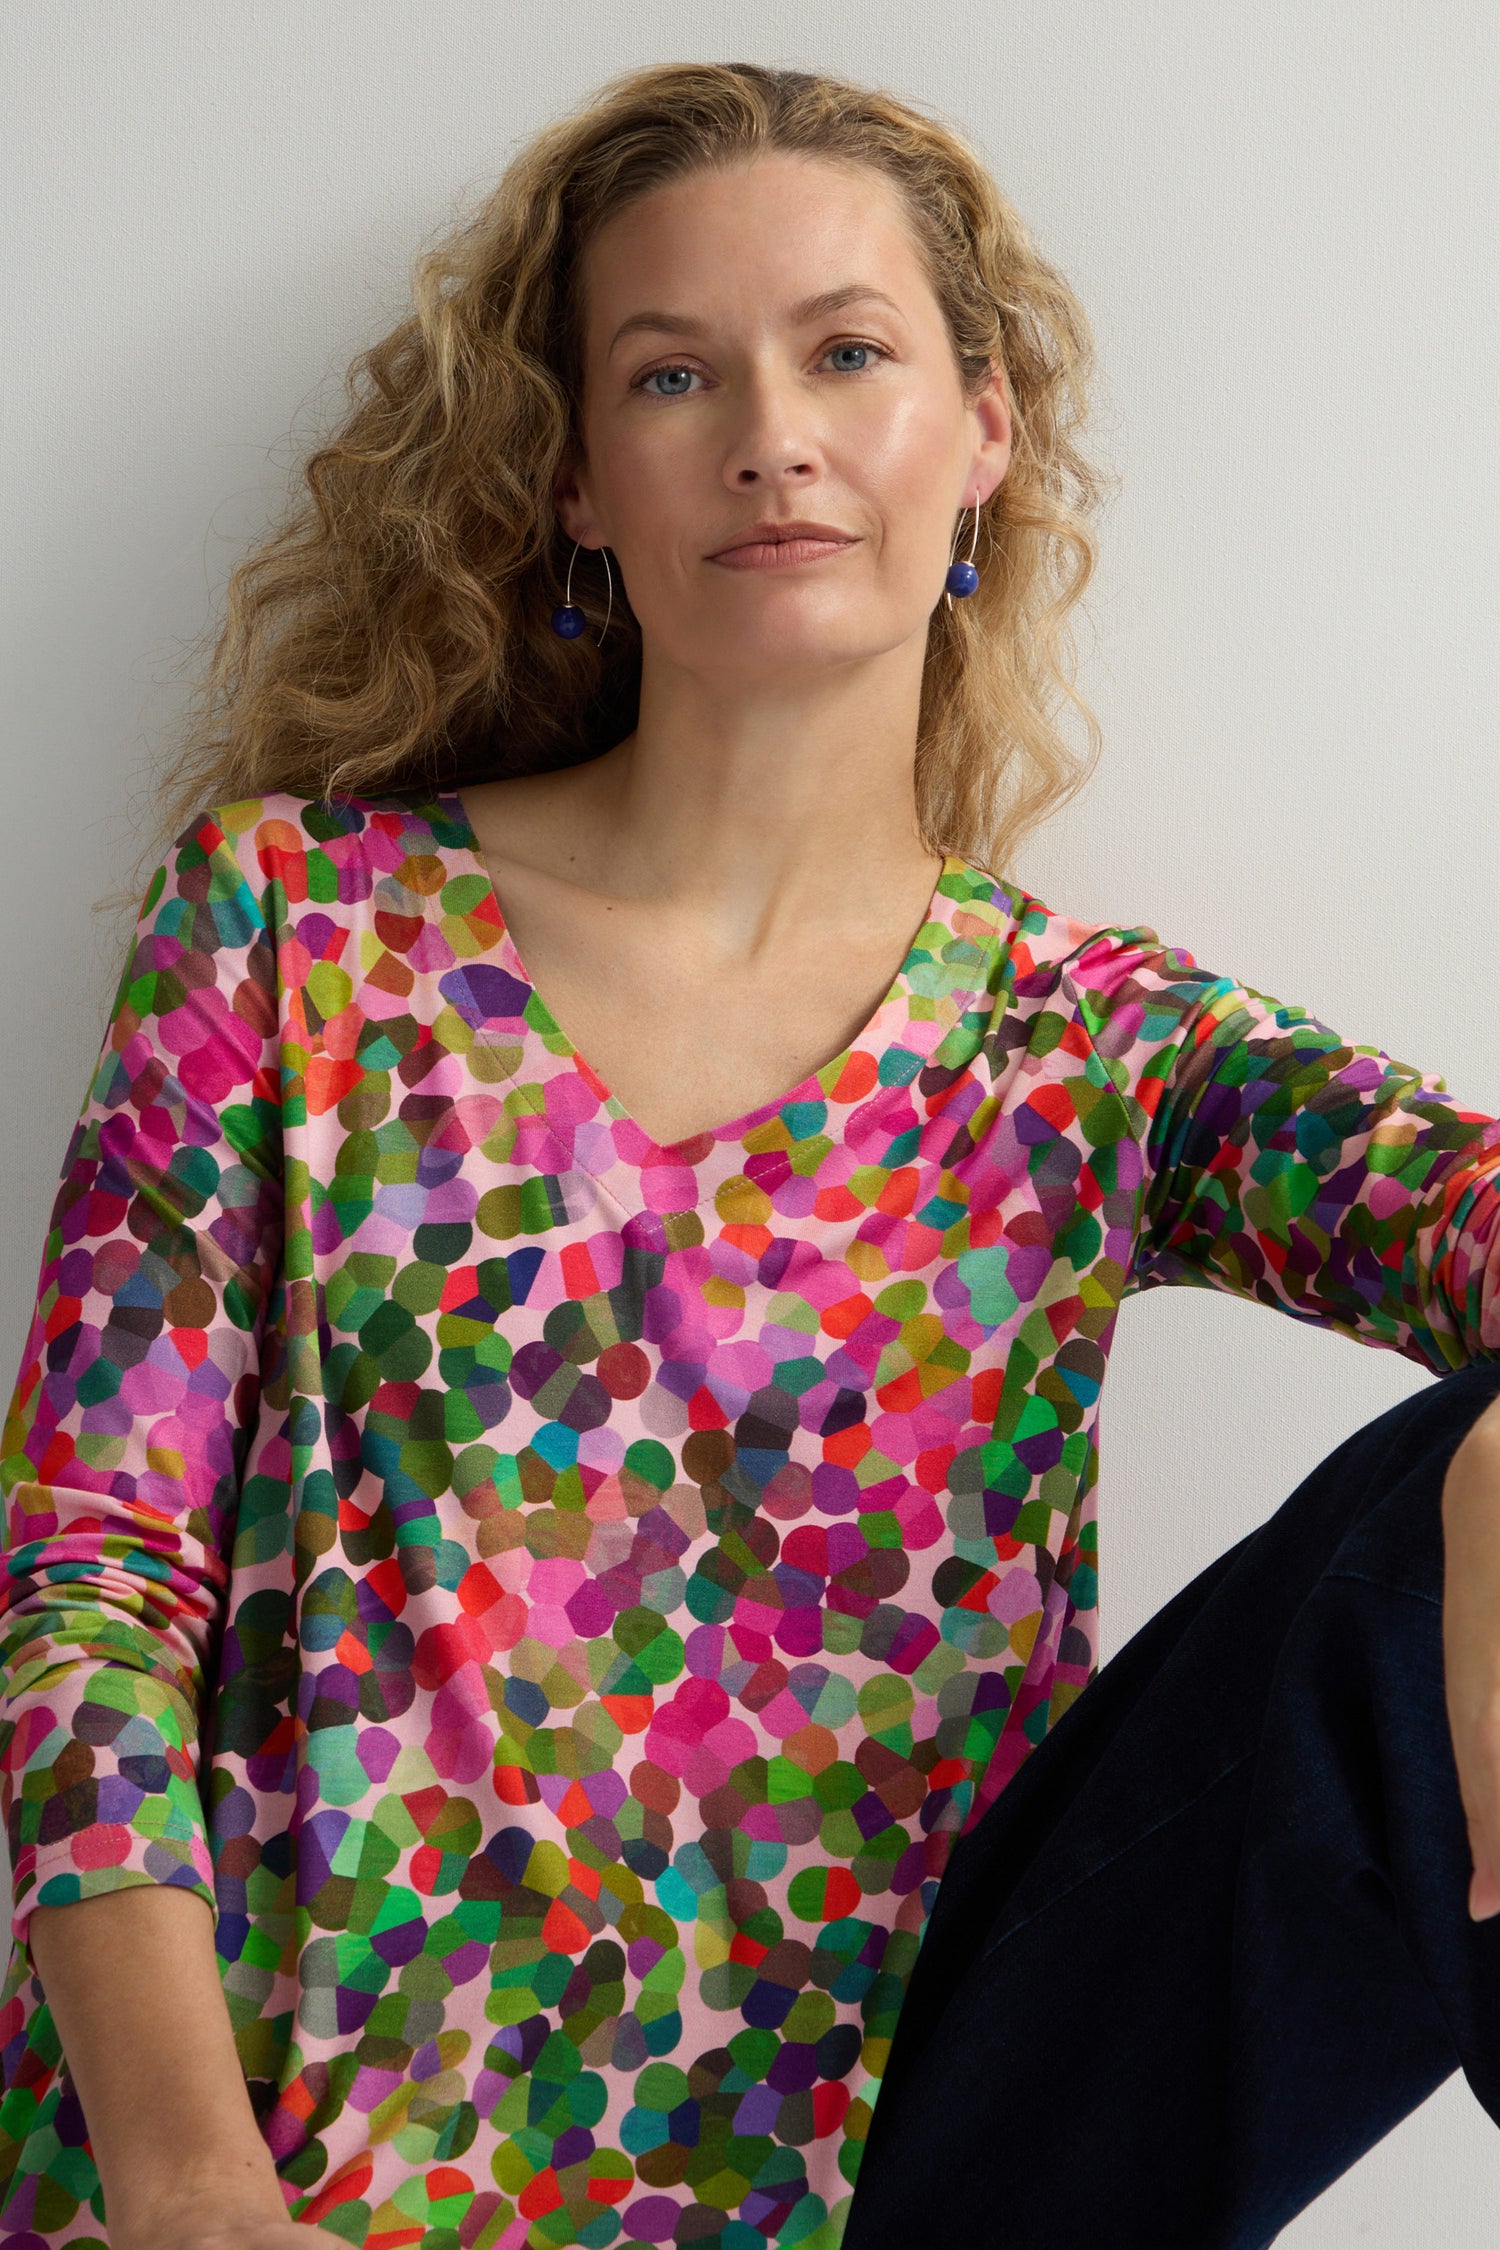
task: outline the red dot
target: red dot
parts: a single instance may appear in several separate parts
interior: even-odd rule
[[[823,1919],[829,1921],[844,1919],[851,1915],[859,1905],[862,1894],[858,1884],[850,1871],[842,1868],[830,1868],[827,1874],[823,1915]]]
[[[597,1376],[610,1396],[619,1399],[635,1399],[645,1390],[650,1378],[650,1366],[646,1355],[637,1344],[622,1342],[607,1347],[600,1355],[597,1364]]]

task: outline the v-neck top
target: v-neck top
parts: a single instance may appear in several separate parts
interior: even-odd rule
[[[1496,1352],[1500,1121],[1451,1100],[1443,1083],[1197,963],[1148,928],[1087,925],[952,855],[899,973],[860,1037],[791,1091],[711,1131],[661,1147],[613,1099],[528,982],[459,796],[411,792],[323,801],[287,793],[212,809],[183,834],[150,885],[94,1075],[65,1156],[4,1445],[0,1785],[15,1880],[10,1962],[0,1995],[0,2250],[108,2241],[87,2127],[26,1942],[30,1910],[142,1882],[186,1887],[207,1901],[240,2062],[292,2216],[379,2250],[838,2243],[903,1993],[949,1852],[1095,1674],[1099,1395],[1121,1300],[1164,1282],[1215,1287],[1442,1370]],[[1049,2031],[1053,2059],[1087,2025]]]

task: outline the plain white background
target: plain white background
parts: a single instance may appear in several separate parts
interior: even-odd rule
[[[1490,0],[1046,0],[909,9],[898,0],[538,5],[518,0],[82,0],[65,10],[32,2],[0,21],[5,120],[3,692],[5,1071],[0,1090],[0,1352],[7,1389],[19,1358],[55,1176],[96,1053],[115,957],[89,903],[133,866],[143,758],[181,706],[173,670],[310,444],[349,358],[404,313],[411,253],[496,178],[520,140],[611,72],[648,59],[754,59],[831,68],[932,104],[967,131],[1093,318],[1102,366],[1095,446],[1124,482],[1104,527],[1080,677],[1108,735],[1097,781],[1013,869],[1050,903],[1085,919],[1146,921],[1201,960],[1445,1079],[1471,1107],[1500,1110],[1493,982],[1500,487],[1495,129],[1500,19]],[[1131,1302],[1121,1317],[1103,1426],[1102,1589],[1105,1658],[1188,1577],[1267,1514],[1335,1441],[1430,1379],[1422,1367],[1220,1296],[1176,1289]],[[1457,2074],[1279,2238],[1299,2250],[1495,2243],[1500,2137]]]

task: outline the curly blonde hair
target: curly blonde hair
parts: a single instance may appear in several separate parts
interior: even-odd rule
[[[1075,690],[1068,614],[1090,578],[1097,553],[1086,520],[1107,487],[1075,443],[1093,363],[1092,333],[1072,288],[1041,256],[987,170],[956,132],[891,94],[818,73],[740,63],[669,63],[620,74],[524,145],[481,206],[412,263],[412,313],[350,365],[347,415],[301,470],[306,492],[228,580],[225,617],[167,766],[152,792],[168,835],[206,806],[287,790],[316,797],[429,787],[579,764],[625,738],[637,722],[641,658],[640,627],[619,601],[604,651],[593,634],[566,644],[549,629],[569,550],[552,498],[559,463],[580,455],[581,341],[576,275],[592,232],[638,197],[699,167],[731,167],[773,150],[871,165],[896,185],[910,215],[971,396],[1000,363],[1015,421],[1011,468],[979,517],[979,592],[961,604],[937,603],[929,628],[915,766],[917,816],[925,842],[999,873],[1026,833],[1081,787],[1099,754],[1099,723]],[[580,557],[574,595],[597,630],[603,618],[604,575]],[[1064,700],[1084,717],[1089,751],[1075,754],[1055,724]]]

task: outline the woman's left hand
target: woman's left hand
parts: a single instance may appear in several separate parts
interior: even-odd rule
[[[1445,1551],[1443,1626],[1446,1703],[1474,1867],[1469,1889],[1469,1913],[1476,1921],[1500,1912],[1500,1401],[1493,1403],[1470,1428],[1452,1456],[1441,1496]]]

